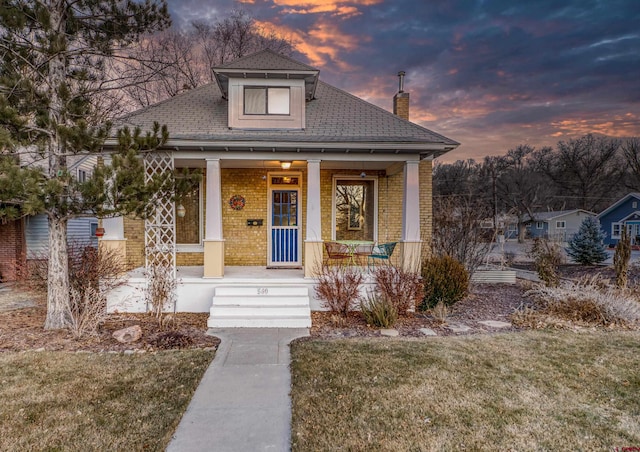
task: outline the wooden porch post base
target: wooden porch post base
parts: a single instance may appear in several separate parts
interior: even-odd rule
[[[323,241],[305,241],[304,246],[304,278],[311,278],[315,277],[322,267],[323,259]]]
[[[204,240],[204,278],[220,278],[224,277],[224,241],[220,240]]]
[[[421,249],[422,245],[421,242],[401,242],[400,266],[403,270],[411,272],[418,273],[421,271]]]

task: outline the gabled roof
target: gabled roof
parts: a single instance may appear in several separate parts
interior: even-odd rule
[[[574,213],[579,212],[583,212],[589,215],[597,216],[594,212],[587,211],[582,209],[571,209],[573,210],[553,211],[533,212],[533,221],[548,221]],[[528,221],[532,221],[530,217]]]
[[[598,218],[600,218],[614,210],[622,204],[631,198],[635,198],[639,200],[640,200],[640,193],[633,192],[626,195],[622,198],[600,213],[598,214]]]
[[[238,59],[217,68],[213,68],[217,83],[224,98],[228,97],[228,81],[230,77],[256,78],[267,79],[303,79],[305,82],[305,96],[306,100],[310,100],[314,98],[318,80],[319,70],[269,49],[266,49]]]
[[[287,56],[278,53],[270,49],[264,49],[264,50],[239,58],[221,66],[214,70],[242,69],[271,70],[302,71],[310,71],[319,72],[319,70],[310,66],[295,60]]]
[[[353,151],[411,153],[437,156],[458,146],[457,142],[416,124],[410,122],[344,91],[319,81],[314,99],[306,103],[305,130],[255,130],[229,129],[227,104],[218,85],[213,83],[196,88],[125,116],[116,126],[137,126],[145,130],[151,130],[154,122],[167,125],[170,137],[169,145],[197,149],[202,147],[211,149],[263,147],[268,148],[272,147],[314,149],[349,149]],[[264,51],[243,59],[245,63],[236,65],[244,66],[246,62],[268,60],[274,56]],[[289,58],[278,55],[281,61],[289,62]]]

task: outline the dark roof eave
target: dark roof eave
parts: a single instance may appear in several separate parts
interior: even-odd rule
[[[368,142],[345,142],[265,141],[256,140],[250,141],[208,140],[169,139],[164,147],[177,150],[227,150],[231,149],[236,150],[253,149],[287,151],[297,151],[301,149],[311,152],[318,151],[348,152],[369,153],[374,152],[428,154],[439,156],[456,148],[460,144],[425,142],[378,142],[374,141]],[[109,139],[104,144],[105,149],[117,146],[117,140]]]

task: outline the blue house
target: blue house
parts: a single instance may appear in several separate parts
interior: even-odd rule
[[[633,245],[640,245],[640,193],[630,193],[613,204],[598,215],[601,227],[606,234],[604,243],[613,246],[619,242],[623,225],[626,226],[631,238]]]
[[[586,217],[593,217],[597,215],[592,212],[580,209],[573,209],[573,210],[538,212],[533,213],[533,218],[529,217],[525,219],[528,235],[531,238],[547,238],[560,241],[567,241],[571,239],[575,233],[577,233],[582,223]]]

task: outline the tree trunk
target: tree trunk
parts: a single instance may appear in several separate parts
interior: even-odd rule
[[[44,327],[48,329],[63,329],[69,325],[69,279],[67,237],[67,219],[58,218],[56,206],[49,213],[49,248],[48,273],[47,315]],[[67,63],[61,51],[53,55],[48,63],[48,93],[50,97],[50,104],[48,115],[53,131],[49,138],[48,149],[48,177],[53,180],[59,176],[58,172],[66,169],[66,161],[64,143],[58,132],[58,125],[64,125],[63,110],[63,101],[59,92],[60,87],[66,83]],[[54,0],[49,6],[51,29],[57,32],[58,40],[57,44],[62,50],[66,45],[64,32],[66,21],[65,10],[66,6],[64,0]],[[59,203],[64,205],[66,195],[62,193]]]
[[[68,261],[67,238],[67,220],[53,217],[49,217],[49,248],[48,271],[47,314],[44,329],[63,329],[69,326],[69,276]]]
[[[518,243],[523,243],[525,242],[526,232],[526,223],[522,221],[518,221]]]

